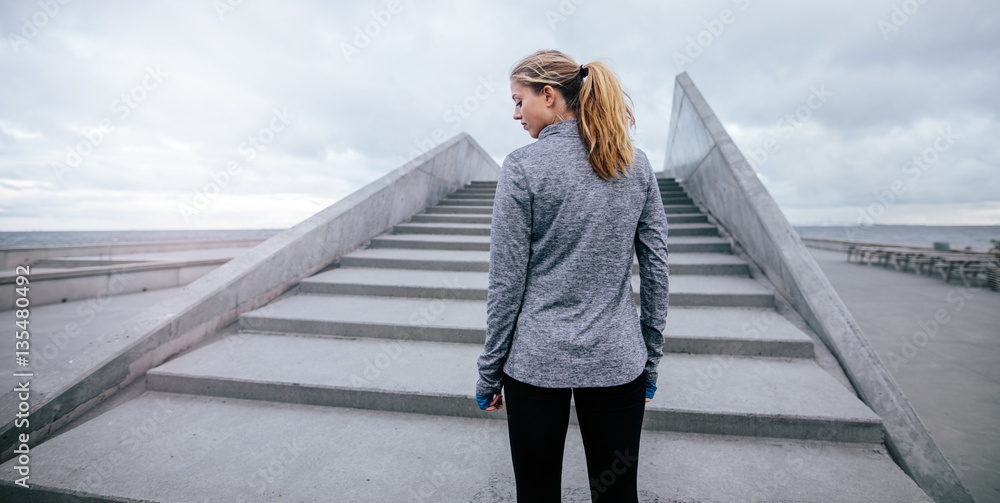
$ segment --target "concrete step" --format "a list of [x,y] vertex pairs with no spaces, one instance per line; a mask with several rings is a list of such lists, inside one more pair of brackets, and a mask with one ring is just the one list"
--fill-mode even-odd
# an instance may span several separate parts
[[424,223],[467,223],[490,224],[492,220],[492,214],[473,214],[451,213],[421,213],[413,216],[409,222]]
[[461,199],[484,199],[495,200],[495,191],[456,191],[449,195],[448,198]]
[[425,209],[425,213],[447,213],[451,214],[458,213],[483,214],[492,214],[493,209],[492,205],[488,206],[470,206],[448,205],[443,206],[433,206]]
[[460,189],[450,194],[452,197],[461,198],[465,198],[465,196],[489,196],[489,198],[495,198],[496,191],[492,189]]
[[437,202],[439,206],[444,205],[451,206],[455,205],[462,206],[493,206],[493,198],[485,199],[479,199],[461,198],[449,196]]
[[[491,224],[492,220],[492,213],[488,214],[443,213],[422,213],[413,216],[409,222],[428,223],[468,223]],[[708,223],[707,215],[703,214],[672,214],[667,216],[668,224],[693,223]]]
[[[304,404],[480,418],[492,416],[478,408],[473,394],[481,345],[366,338],[310,337],[281,334],[237,333],[164,363],[146,374],[149,390]],[[882,442],[881,420],[862,402],[812,360],[804,359],[776,359],[666,354],[661,358],[659,383],[666,383],[646,406],[643,428],[664,431],[870,443]]]
[[[428,298],[451,298],[469,300],[485,300],[488,286],[488,272],[462,271],[453,269],[425,270],[355,267],[343,267],[323,272],[300,282],[300,288],[309,293],[325,294]],[[670,306],[731,307],[774,307],[774,294],[749,278],[730,276],[679,275],[671,277],[670,292]],[[640,279],[638,275],[632,275],[632,285],[637,305],[640,298]]]
[[468,250],[489,251],[490,236],[453,235],[441,234],[382,234],[371,239],[368,249],[383,248],[412,249],[443,250]]
[[[12,459],[0,467],[0,490],[6,502],[49,501],[149,501],[166,502],[245,501],[331,501],[331,494],[339,501],[425,502],[436,501],[515,502],[508,432],[504,421],[295,404],[148,391],[101,416],[31,449],[31,490],[18,490],[12,481],[17,477]],[[929,502],[916,485],[895,465],[880,445],[873,445],[644,431],[639,458],[639,495],[641,501],[786,501],[836,503],[855,502]],[[590,503],[589,482],[579,427],[573,425],[568,429],[564,454],[562,502]]]
[[[674,224],[689,223],[708,223],[707,215],[703,213],[694,213],[690,214],[667,214],[668,227]],[[669,236],[669,228],[668,230],[668,238]]]
[[470,192],[485,192],[496,193],[496,186],[487,187],[485,186],[468,186],[468,185],[456,190],[455,193]]
[[396,224],[391,231],[396,234],[402,233],[415,234],[454,234],[467,235],[490,236],[491,225],[475,224],[422,223],[412,222],[408,223]]
[[[464,199],[442,199],[437,206],[433,206],[425,209],[425,213],[467,213],[492,214],[493,209],[492,202],[488,200]],[[665,204],[664,209],[668,217],[672,214],[703,214],[702,210],[697,205],[689,204],[678,205],[672,204]],[[468,205],[463,201],[475,201]]]
[[[439,297],[373,297],[342,294],[326,294],[331,290],[328,282],[305,283],[301,287],[302,295],[292,300],[245,314],[240,323],[243,330],[302,333],[315,335],[338,334],[354,337],[408,338],[447,342],[483,343],[485,335],[486,306],[481,302],[471,303],[450,302],[454,300],[485,301],[485,296],[475,282],[482,283],[481,273],[452,273],[445,279],[437,278],[448,285],[439,287],[426,287],[425,292]],[[665,330],[664,352],[725,355],[810,358],[814,356],[812,340],[784,318],[776,315],[773,309],[726,307],[689,307],[673,304],[667,319]],[[431,310],[450,310],[430,316]]]
[[681,205],[665,204],[664,209],[665,213],[669,216],[671,214],[681,214],[702,213],[701,209],[695,205]]
[[[490,236],[450,235],[444,234],[385,234],[372,238],[369,248],[387,248],[461,250],[472,250],[489,251]],[[727,239],[721,237],[701,236],[673,236],[668,232],[668,248],[671,253],[732,253],[731,245]]]
[[663,196],[662,199],[663,204],[668,205],[694,205],[693,201],[690,197],[684,196]]
[[[432,298],[303,293],[243,314],[238,321],[241,331],[293,333],[324,336],[333,335],[462,343],[482,345],[485,339],[487,312],[485,300],[462,299],[462,288],[456,286],[446,297]],[[666,340],[664,351],[745,356],[810,357],[812,340],[782,317],[769,315],[775,311],[756,308],[702,307],[671,306],[664,331]]]
[[[431,223],[411,222],[394,225],[392,232],[396,234],[406,233],[415,234],[452,234],[475,235],[489,235],[491,226],[487,224],[441,223]],[[716,236],[720,233],[715,225],[694,223],[692,224],[680,224],[670,225],[667,236]]]
[[[471,271],[480,271],[487,272],[489,268],[489,251],[451,250],[410,250],[398,248],[376,248],[356,250],[342,257],[340,263],[341,267],[363,267],[407,269]],[[728,275],[749,276],[748,264],[742,259],[729,254],[715,253],[686,253],[675,252],[667,254],[671,274],[682,275],[694,274],[701,275]],[[639,274],[638,258],[633,255],[633,274]]]
[[[479,191],[464,191],[453,193],[443,200],[462,200],[477,199],[494,201],[495,197],[495,192]],[[661,198],[664,203],[685,204],[692,204],[691,200],[685,192],[671,191],[661,193]]]
[[800,358],[814,358],[814,342],[809,336],[773,309],[765,308],[703,307],[685,307],[671,305],[665,327],[664,353],[710,354],[719,355]]

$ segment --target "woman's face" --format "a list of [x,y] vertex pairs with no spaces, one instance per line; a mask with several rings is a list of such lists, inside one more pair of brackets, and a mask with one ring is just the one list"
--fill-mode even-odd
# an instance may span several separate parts
[[537,139],[541,130],[552,123],[553,115],[551,105],[546,102],[551,101],[550,93],[545,93],[549,88],[545,89],[542,93],[536,94],[530,87],[523,85],[512,79],[511,86],[512,98],[515,104],[513,118],[521,123],[524,129],[528,131],[532,138]]

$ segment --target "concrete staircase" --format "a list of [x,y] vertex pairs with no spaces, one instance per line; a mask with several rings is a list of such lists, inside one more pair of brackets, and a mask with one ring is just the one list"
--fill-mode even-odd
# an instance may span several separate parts
[[[144,393],[32,449],[32,492],[15,490],[12,462],[3,464],[2,501],[61,501],[64,494],[86,501],[515,501],[504,412],[481,412],[475,401],[476,363],[485,335],[491,213],[496,182],[473,182],[341,259],[338,266],[316,274],[200,346],[148,372]],[[641,501],[930,501],[884,452],[882,421],[837,377],[818,363],[815,339],[801,323],[782,314],[772,287],[731,249],[730,242],[672,178],[658,181],[669,222],[670,305],[656,397],[646,405],[639,473]],[[564,461],[563,501],[591,501],[582,444],[573,412]],[[636,261],[633,282],[638,303],[639,277]]]

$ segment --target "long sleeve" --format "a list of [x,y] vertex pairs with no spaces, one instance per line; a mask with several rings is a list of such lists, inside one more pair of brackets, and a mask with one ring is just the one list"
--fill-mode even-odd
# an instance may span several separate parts
[[[649,183],[646,195],[646,202],[639,219],[635,235],[635,246],[640,272],[640,299],[641,313],[640,318],[641,328],[647,351],[647,360],[645,366],[648,382],[656,383],[657,377],[657,367],[662,356],[663,336],[668,308],[669,280],[669,273],[667,239],[668,226],[658,183],[651,168],[649,174]],[[644,155],[643,160],[649,165]]]
[[487,327],[484,351],[478,358],[479,376],[475,393],[486,396],[498,393],[502,386],[501,373],[509,352],[518,317],[521,311],[525,291],[530,250],[532,215],[532,196],[521,166],[509,155],[502,165],[496,192],[492,218],[490,244],[489,282],[487,296]]

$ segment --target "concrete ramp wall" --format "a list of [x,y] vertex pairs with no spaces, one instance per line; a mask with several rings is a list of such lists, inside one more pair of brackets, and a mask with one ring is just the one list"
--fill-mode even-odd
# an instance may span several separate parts
[[30,434],[28,445],[32,448],[67,424],[167,359],[189,348],[233,322],[243,313],[261,307],[300,281],[337,262],[340,257],[438,201],[473,180],[498,180],[500,167],[469,135],[463,133],[396,169],[285,231],[263,242],[183,288],[180,295],[141,313],[105,336],[88,344],[73,360],[72,366],[46,368],[45,374],[21,379],[30,383],[30,427],[15,426],[16,415],[22,404],[17,393],[6,393],[0,400],[0,460],[12,459],[19,434]]
[[723,226],[820,337],[836,357],[861,398],[883,419],[888,449],[902,469],[936,502],[971,502],[972,498],[936,445],[852,316],[802,242],[686,73],[681,73],[676,79],[664,174],[678,178],[691,197]]

